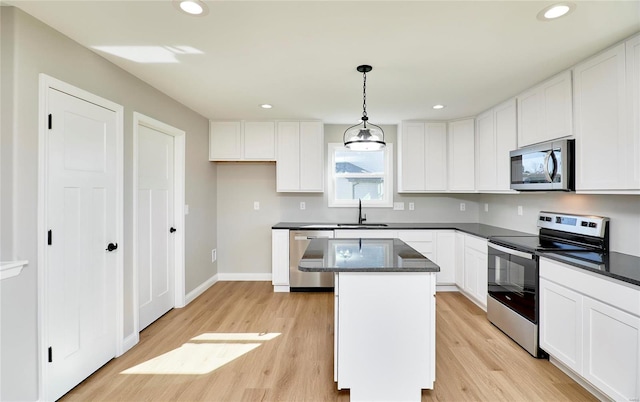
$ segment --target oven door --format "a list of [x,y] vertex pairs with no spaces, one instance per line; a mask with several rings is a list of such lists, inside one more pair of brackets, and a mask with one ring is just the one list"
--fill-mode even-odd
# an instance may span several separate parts
[[508,248],[494,243],[488,242],[488,294],[495,299],[535,324],[538,322],[537,290],[539,285],[538,268],[538,257],[533,254]]

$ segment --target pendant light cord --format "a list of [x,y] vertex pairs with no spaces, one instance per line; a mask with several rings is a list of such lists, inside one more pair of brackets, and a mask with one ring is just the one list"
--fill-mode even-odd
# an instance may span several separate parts
[[366,72],[363,72],[363,121],[365,129],[366,127],[366,123],[368,119],[367,117],[366,106]]

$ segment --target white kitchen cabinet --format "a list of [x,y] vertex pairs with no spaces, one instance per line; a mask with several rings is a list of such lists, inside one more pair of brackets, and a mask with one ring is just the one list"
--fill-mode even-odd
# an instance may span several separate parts
[[540,258],[540,346],[556,360],[569,368],[611,399],[616,400],[637,400],[640,396],[640,288],[626,283],[545,258]]
[[257,122],[249,121],[245,122],[239,121],[210,121],[209,142],[209,161],[275,161],[275,123],[267,121],[263,122]]
[[582,368],[582,295],[540,277],[540,327],[539,331],[540,347],[548,353],[556,358],[575,372],[580,372]]
[[471,235],[465,234],[464,247],[464,280],[463,291],[471,300],[486,310],[487,297],[488,291],[488,258],[487,243],[486,239],[482,239]]
[[455,285],[456,263],[456,238],[455,231],[451,230],[446,231],[436,231],[436,249],[434,262],[440,266],[440,271],[436,275],[436,279],[437,285]]
[[516,104],[515,99],[511,99],[478,116],[476,120],[476,160],[476,189],[482,192],[505,192],[510,191],[510,163],[509,152],[517,148],[516,137],[517,128],[516,119]]
[[625,43],[620,44],[601,53],[579,64],[574,67],[574,93],[576,128],[576,191],[640,191],[640,133],[638,120],[640,112],[638,97],[640,69],[640,36],[636,36]]
[[394,230],[383,229],[379,230],[370,230],[366,229],[362,230],[354,229],[335,229],[334,232],[334,238],[355,238],[353,239],[362,238],[398,238],[398,232]]
[[464,260],[465,238],[465,234],[460,232],[455,231],[455,283],[460,290],[464,289],[465,284],[464,277],[464,266],[465,258]]
[[213,161],[220,160],[240,160],[242,156],[242,127],[240,121],[209,121],[209,160]]
[[517,103],[518,147],[544,142],[572,135],[572,92],[571,71],[565,71],[541,83],[517,96]]
[[403,122],[398,136],[399,148],[398,177],[398,192],[402,193],[419,192],[441,192],[447,190],[447,138],[446,123],[434,122],[408,121],[410,122]]
[[277,152],[276,163],[277,192],[324,192],[324,135],[322,122],[313,122],[278,122],[276,133]]
[[267,122],[260,122],[244,121],[243,136],[244,143],[243,150],[243,160],[275,160],[275,122],[271,121]]
[[274,287],[274,292],[289,292],[289,230],[285,229],[272,229],[272,283]]
[[454,121],[448,123],[448,190],[453,191],[464,192],[475,191],[475,158],[474,119],[465,119]]
[[440,271],[436,275],[436,281],[437,285],[453,285],[455,282],[455,231],[425,230],[401,230],[397,232],[397,237],[422,254],[440,266]]

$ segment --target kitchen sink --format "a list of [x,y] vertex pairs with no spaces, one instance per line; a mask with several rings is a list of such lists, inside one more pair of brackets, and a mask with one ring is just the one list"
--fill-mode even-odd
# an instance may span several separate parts
[[388,224],[378,223],[365,223],[361,224],[353,223],[340,223],[336,224],[313,224],[302,226],[302,228],[315,229],[321,229],[352,228],[381,228],[388,227]]

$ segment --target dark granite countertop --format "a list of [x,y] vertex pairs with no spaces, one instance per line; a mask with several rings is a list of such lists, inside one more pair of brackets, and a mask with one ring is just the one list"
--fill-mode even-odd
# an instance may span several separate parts
[[311,240],[299,264],[299,270],[306,272],[440,272],[440,267],[417,251],[399,239],[335,239],[319,238]]
[[274,229],[305,230],[336,230],[340,229],[357,230],[457,230],[486,239],[495,236],[531,236],[536,234],[521,232],[483,224],[475,223],[417,223],[413,222],[405,223],[386,223],[384,227],[372,225],[360,227],[353,227],[357,224],[340,224],[349,226],[338,226],[339,224],[333,223],[305,222],[281,222],[271,227]]
[[640,286],[640,257],[616,252],[611,252],[603,259],[602,264],[597,264],[580,259],[578,253],[546,252],[537,252],[538,255],[552,260],[562,262],[572,266],[599,274],[638,286]]

